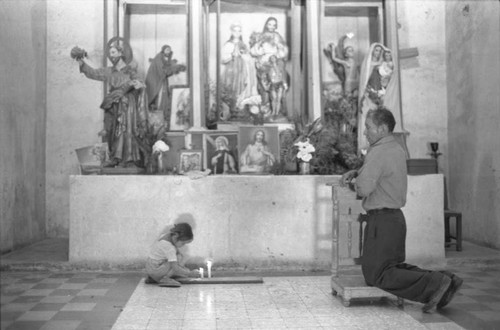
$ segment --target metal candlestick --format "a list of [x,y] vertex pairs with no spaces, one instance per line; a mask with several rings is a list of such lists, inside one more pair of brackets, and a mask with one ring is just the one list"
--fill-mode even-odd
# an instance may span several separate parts
[[437,161],[438,157],[443,153],[438,152],[439,145],[438,142],[430,142],[430,145],[432,152],[430,153],[432,157],[436,159]]

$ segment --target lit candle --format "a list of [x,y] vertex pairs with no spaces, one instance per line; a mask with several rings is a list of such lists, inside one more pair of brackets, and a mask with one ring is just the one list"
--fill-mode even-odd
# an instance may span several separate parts
[[211,278],[211,270],[212,262],[211,260],[207,260],[207,268],[208,278]]

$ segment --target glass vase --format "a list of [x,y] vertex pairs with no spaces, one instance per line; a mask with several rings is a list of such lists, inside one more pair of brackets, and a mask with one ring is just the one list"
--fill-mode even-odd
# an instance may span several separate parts
[[299,165],[299,174],[302,175],[306,175],[310,174],[310,163],[308,162],[300,162]]

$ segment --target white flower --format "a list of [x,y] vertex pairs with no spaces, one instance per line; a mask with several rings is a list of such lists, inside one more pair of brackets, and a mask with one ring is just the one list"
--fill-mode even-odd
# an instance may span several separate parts
[[252,105],[250,108],[250,112],[255,115],[257,115],[258,114],[260,110],[258,106],[256,105]]
[[346,36],[350,39],[352,39],[354,37],[354,33],[350,32],[351,33],[347,33]]
[[299,157],[302,161],[307,162],[308,162],[312,159],[312,155],[309,153],[301,153]]
[[315,149],[313,145],[311,144],[309,144],[305,146],[304,151],[308,153],[316,152],[315,151]]
[[163,141],[161,140],[159,140],[155,142],[152,148],[152,152],[155,153],[161,152],[165,152],[169,150],[169,146]]
[[312,158],[312,157],[311,153],[315,152],[315,148],[314,147],[309,141],[309,139],[306,139],[306,141],[299,141],[294,144],[294,145],[298,147],[297,159],[298,158],[305,162],[309,162]]

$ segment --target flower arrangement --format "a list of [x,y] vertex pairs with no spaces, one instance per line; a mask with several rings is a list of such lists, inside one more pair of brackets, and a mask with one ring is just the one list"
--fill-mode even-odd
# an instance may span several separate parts
[[297,155],[296,155],[299,160],[305,162],[309,162],[312,158],[312,153],[316,151],[315,147],[310,143],[310,139],[308,138],[307,137],[305,141],[299,141],[294,144],[298,149]]
[[157,157],[157,161],[158,173],[165,173],[166,169],[163,162],[163,154],[169,150],[169,146],[162,140],[157,140],[152,147],[152,155]]
[[162,140],[159,140],[155,142],[152,148],[153,155],[154,154],[155,154],[168,151],[169,150],[169,146]]

